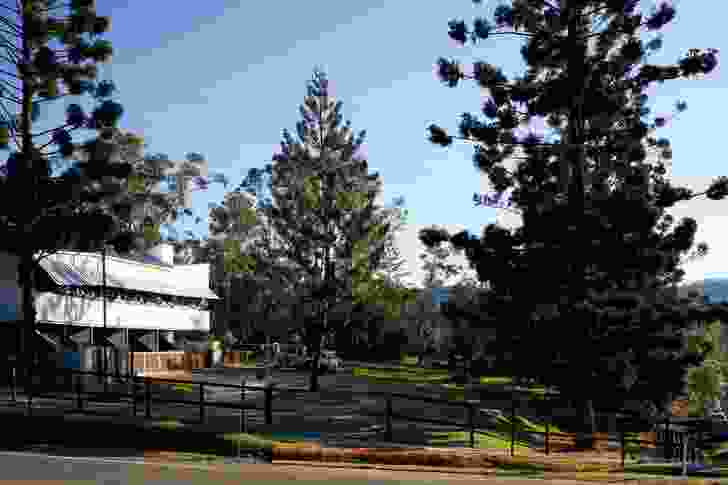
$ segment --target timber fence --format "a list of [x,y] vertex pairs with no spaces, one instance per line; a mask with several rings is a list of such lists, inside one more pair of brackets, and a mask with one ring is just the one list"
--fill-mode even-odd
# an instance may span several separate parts
[[[239,411],[262,409],[249,399],[252,391],[263,395],[263,416],[265,425],[273,425],[274,400],[286,394],[307,393],[306,388],[285,388],[272,385],[258,385],[232,384],[154,377],[105,375],[119,380],[114,389],[125,388],[127,393],[105,387],[99,392],[99,371],[84,371],[73,369],[45,369],[32,371],[36,376],[45,378],[45,382],[37,382],[32,377],[25,389],[27,412],[32,416],[34,399],[43,398],[72,400],[75,404],[73,411],[83,413],[90,402],[116,402],[124,405],[128,399],[128,413],[133,416],[141,415],[151,420],[153,403],[171,403],[197,407],[199,423],[205,423],[209,408],[225,408]],[[365,396],[377,398],[382,402],[383,412],[369,414],[383,421],[383,442],[395,442],[393,420],[435,424],[458,428],[467,434],[470,448],[475,448],[477,434],[492,434],[494,429],[479,425],[480,408],[484,403],[483,399],[459,401],[398,393],[362,392]],[[602,445],[596,447],[604,449],[607,442],[618,442],[623,466],[628,446],[636,445],[642,448],[654,448],[664,444],[666,456],[682,458],[683,450],[687,450],[691,461],[697,460],[696,447],[700,446],[699,440],[686,449],[687,430],[678,426],[670,429],[670,420],[664,421],[663,431],[652,432],[650,436],[632,431],[639,420],[634,414],[623,410],[614,410],[601,413],[611,415],[618,431],[614,433],[598,433],[587,438]],[[514,388],[510,412],[510,454],[515,456],[517,442],[533,440],[533,436],[542,436],[544,454],[572,449],[578,444],[580,434],[553,432],[550,418],[546,423],[545,432],[517,427],[517,408]],[[397,412],[393,404],[395,399],[413,400],[425,403],[460,407],[464,409],[464,418],[461,422],[407,415]],[[213,388],[235,390],[240,398],[224,401],[207,399],[208,391]],[[10,387],[10,401],[18,403],[17,369],[11,366]],[[173,388],[186,388],[186,394],[194,393],[195,399],[181,399],[182,394]],[[54,382],[48,383],[50,377]]]

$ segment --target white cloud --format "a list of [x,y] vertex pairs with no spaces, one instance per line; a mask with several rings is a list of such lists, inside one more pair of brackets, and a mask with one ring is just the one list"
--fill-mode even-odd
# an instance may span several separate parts
[[[700,242],[706,242],[709,247],[708,256],[685,264],[683,268],[686,272],[685,281],[690,282],[721,273],[728,273],[728,210],[728,200],[714,201],[702,196],[692,200],[679,203],[668,212],[678,221],[684,217],[691,217],[696,220],[698,227],[695,239],[696,244]],[[685,186],[697,193],[704,192],[714,178],[710,177],[673,177],[674,183],[681,186]]]
[[[411,273],[408,277],[404,279],[406,283],[416,286],[421,287],[425,274],[421,267],[422,263],[419,255],[424,253],[425,246],[419,241],[418,234],[421,229],[431,226],[429,224],[425,225],[407,224],[403,230],[398,234],[397,241],[397,245],[405,262],[404,270]],[[449,261],[450,263],[463,265],[466,270],[465,274],[470,276],[475,275],[475,271],[470,269],[468,265],[467,259],[464,254],[459,254],[451,257]],[[461,225],[447,225],[440,225],[445,228],[451,235],[466,229]],[[445,283],[452,284],[461,278],[453,278]]]
[[[697,221],[698,227],[695,243],[706,242],[709,246],[709,254],[705,257],[685,264],[683,268],[686,272],[685,282],[702,279],[708,276],[720,274],[728,275],[728,223],[728,200],[720,201],[713,201],[703,197],[680,203],[669,211],[677,221],[684,217],[692,217]],[[419,230],[429,225],[408,224],[398,236],[397,242],[403,258],[406,262],[405,269],[411,272],[408,282],[420,286],[424,277],[419,256],[425,249],[418,239]],[[680,186],[685,186],[697,192],[703,192],[710,184],[712,177],[674,177],[674,183]],[[512,211],[497,209],[497,223],[505,227],[514,228],[521,224],[521,217]],[[463,254],[452,257],[452,263],[462,264],[470,274],[476,273],[469,269],[467,260]],[[452,234],[464,229],[462,225],[447,225],[443,226]],[[482,185],[484,193],[491,189],[485,180]]]

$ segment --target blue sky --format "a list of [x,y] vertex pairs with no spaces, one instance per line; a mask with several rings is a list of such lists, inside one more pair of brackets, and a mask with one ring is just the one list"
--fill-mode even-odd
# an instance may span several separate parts
[[[454,131],[460,112],[478,113],[482,98],[478,87],[467,81],[453,90],[439,83],[432,70],[438,56],[457,58],[467,63],[481,59],[502,67],[508,76],[523,71],[519,51],[520,39],[497,36],[476,48],[456,46],[447,35],[449,19],[488,15],[497,3],[492,0],[476,7],[470,0],[440,1],[391,0],[250,2],[215,0],[201,2],[161,0],[145,1],[97,1],[98,13],[111,16],[112,28],[108,36],[115,49],[114,61],[100,72],[115,81],[125,112],[122,127],[143,134],[151,152],[161,152],[179,160],[192,150],[206,155],[211,171],[226,173],[235,188],[249,168],[263,166],[278,148],[283,127],[293,131],[314,65],[323,65],[330,78],[334,95],[343,102],[343,113],[355,130],[367,129],[366,153],[370,166],[383,176],[385,202],[404,195],[411,221],[399,244],[416,280],[420,280],[416,231],[434,223],[453,229],[466,228],[479,234],[485,224],[496,221],[496,209],[473,207],[472,194],[487,188],[471,161],[472,149],[468,144],[445,149],[429,144],[425,128],[433,121]],[[669,113],[678,98],[688,102],[688,110],[660,134],[672,139],[675,176],[694,179],[697,183],[728,171],[722,161],[724,128],[720,121],[728,94],[719,66],[709,80],[673,81],[654,89],[654,113]],[[724,19],[728,16],[726,2],[710,1],[711,11],[699,10],[694,2],[677,2],[678,18],[665,31],[664,47],[657,59],[665,63],[674,62],[688,48],[725,47]],[[194,211],[205,218],[208,202],[221,202],[225,190],[213,184],[208,191],[194,194]],[[201,235],[207,232],[205,223],[184,225]],[[712,239],[720,238],[720,222],[713,221]],[[727,202],[718,202],[717,216],[725,212]]]

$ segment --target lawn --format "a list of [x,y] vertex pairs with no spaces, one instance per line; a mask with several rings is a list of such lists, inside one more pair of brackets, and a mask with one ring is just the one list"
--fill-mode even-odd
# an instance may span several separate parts
[[[510,449],[511,443],[510,437],[501,433],[488,433],[476,432],[474,438],[476,448],[487,449]],[[433,433],[433,437],[429,443],[430,446],[441,447],[446,447],[454,443],[465,443],[469,445],[470,439],[470,433],[466,431],[460,431],[456,432],[441,432]],[[526,451],[529,447],[528,443],[521,441],[516,441],[515,446],[515,451]]]
[[[373,383],[390,384],[408,384],[412,385],[423,384],[443,386],[448,392],[448,398],[455,400],[464,400],[464,385],[452,383],[451,374],[446,370],[404,366],[386,368],[379,368],[357,367],[352,369],[352,376],[363,378]],[[512,382],[512,377],[482,376],[477,379],[480,384],[498,386],[502,386]],[[535,397],[543,396],[546,392],[544,387],[538,386],[528,387],[528,392]]]

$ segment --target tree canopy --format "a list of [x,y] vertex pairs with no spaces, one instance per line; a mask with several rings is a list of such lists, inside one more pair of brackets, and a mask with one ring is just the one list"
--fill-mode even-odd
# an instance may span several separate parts
[[[440,80],[451,88],[468,77],[489,94],[481,108],[482,116],[463,113],[457,138],[435,124],[429,128],[432,143],[447,147],[458,138],[475,144],[473,163],[486,176],[496,191],[511,190],[511,204],[521,213],[522,226],[512,231],[490,223],[479,238],[467,233],[434,235],[463,249],[481,281],[489,286],[480,303],[480,324],[497,327],[497,352],[512,355],[512,372],[556,386],[566,395],[582,402],[590,429],[595,427],[594,402],[622,405],[633,400],[639,409],[664,410],[669,399],[683,390],[686,368],[701,357],[684,349],[684,330],[697,322],[710,321],[724,310],[678,299],[672,290],[685,274],[680,265],[693,245],[697,225],[694,219],[673,220],[665,211],[674,204],[703,195],[715,200],[725,198],[728,179],[720,177],[702,194],[674,185],[667,174],[672,154],[669,141],[655,135],[666,123],[667,116],[650,116],[646,87],[666,80],[698,77],[713,70],[717,64],[716,49],[692,49],[673,66],[650,65],[647,58],[662,45],[657,32],[674,18],[675,9],[665,2],[648,16],[635,11],[638,2],[593,0],[563,1],[518,0],[494,8],[493,22],[479,16],[469,29],[463,20],[449,21],[449,36],[462,44],[476,44],[503,34],[524,38],[521,55],[528,67],[523,75],[510,79],[497,67],[478,60],[469,76],[457,60],[438,59]],[[536,131],[534,121],[544,120],[548,132]],[[686,109],[685,101],[676,102],[676,112]],[[700,244],[696,253],[705,254],[708,246]]]

